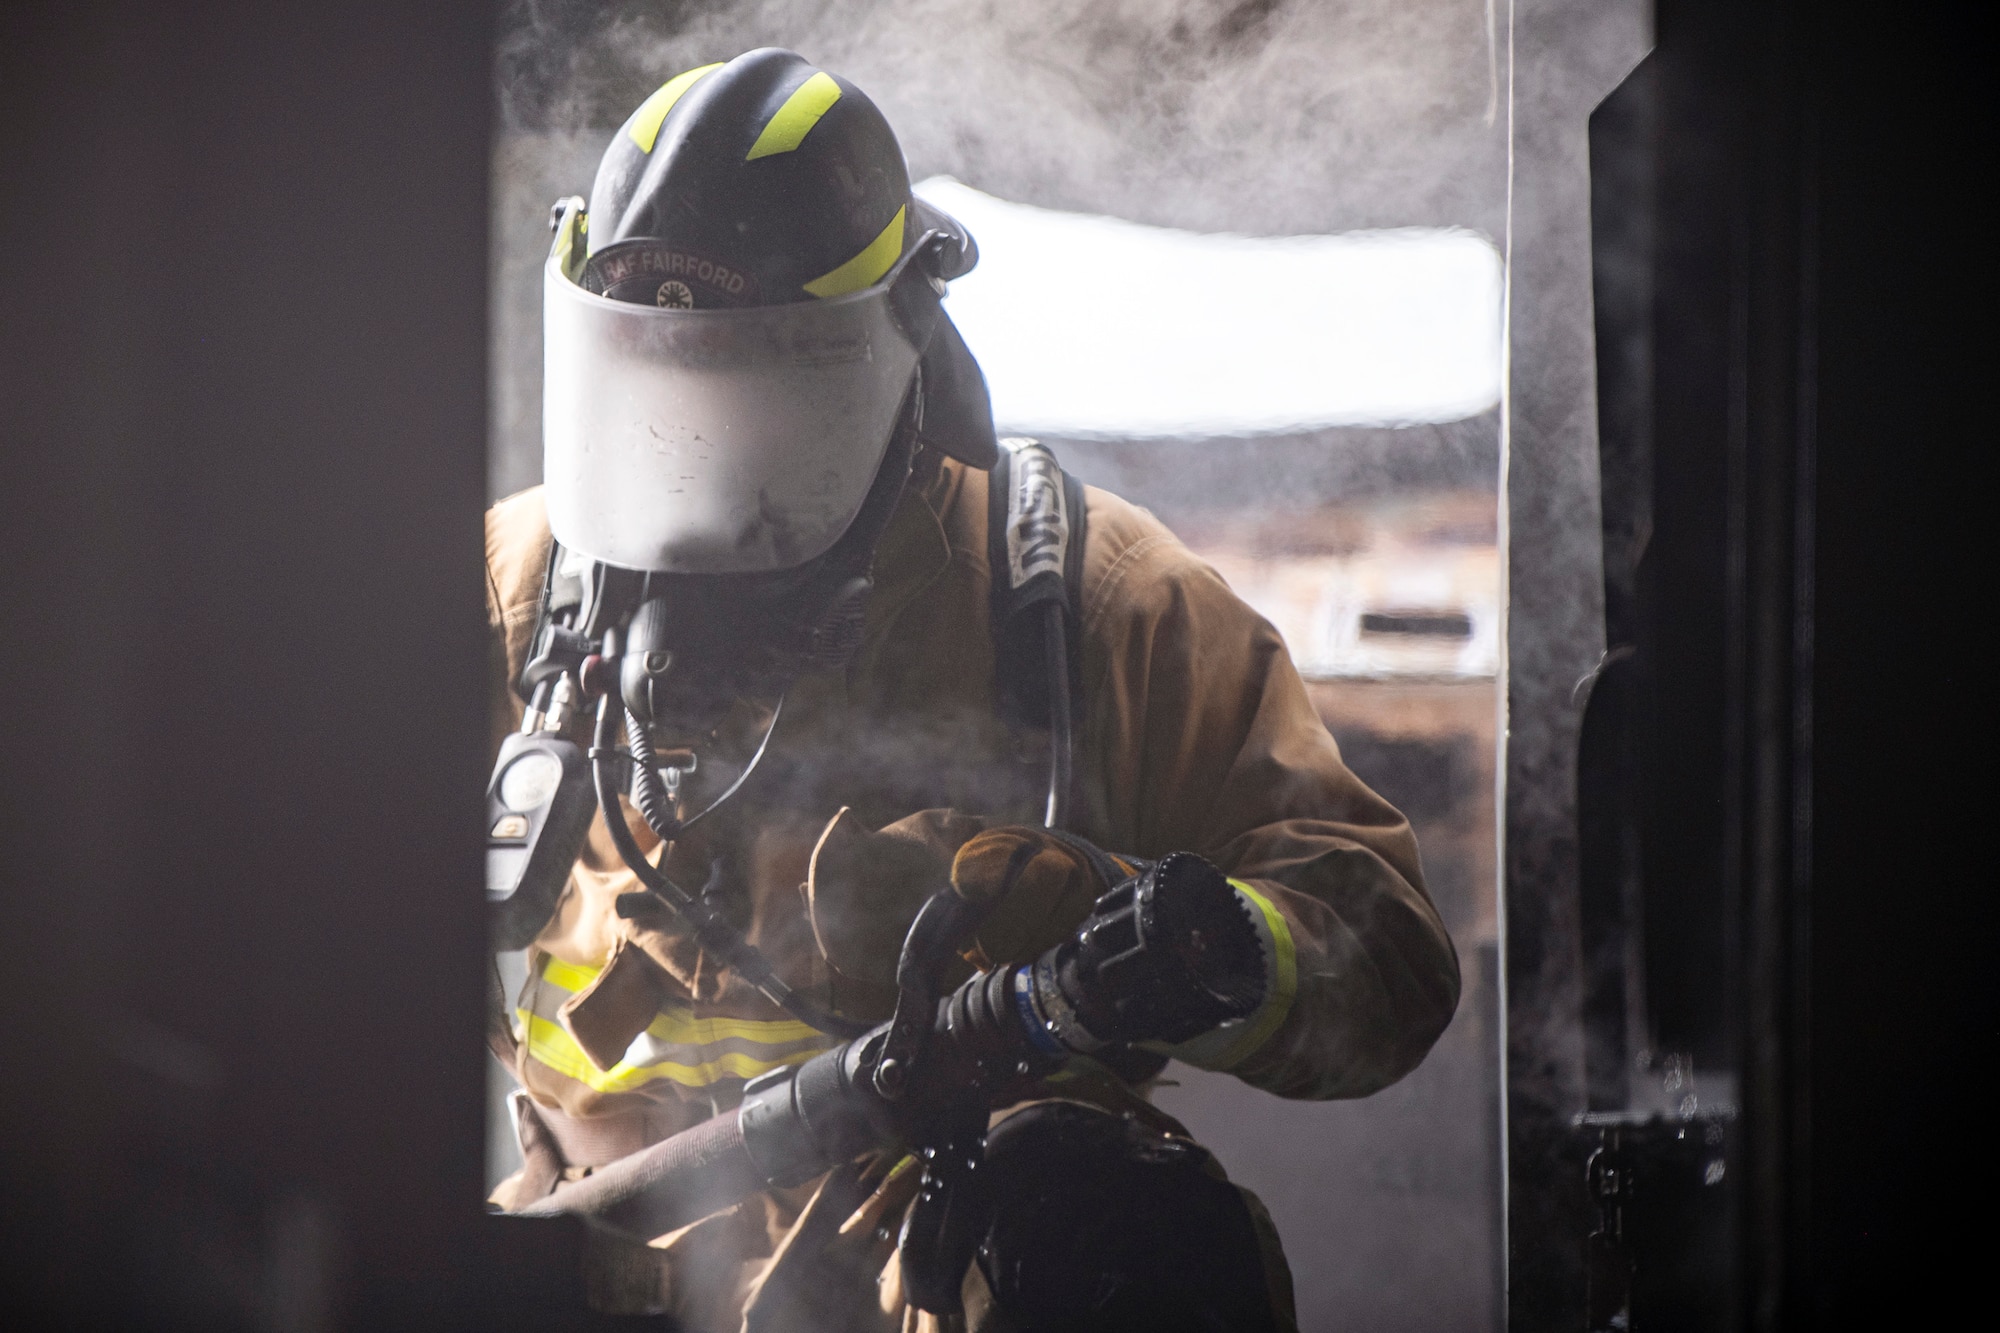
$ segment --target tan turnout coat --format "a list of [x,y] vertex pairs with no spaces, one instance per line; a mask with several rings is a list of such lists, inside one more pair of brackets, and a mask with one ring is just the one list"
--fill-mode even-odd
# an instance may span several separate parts
[[[1110,850],[1150,857],[1181,849],[1204,854],[1263,900],[1265,940],[1281,983],[1263,1013],[1177,1054],[1288,1098],[1361,1097],[1394,1081],[1420,1061],[1455,1009],[1459,984],[1455,952],[1426,893],[1409,824],[1344,766],[1277,634],[1147,512],[1091,488],[1080,606],[1084,698],[1074,831]],[[886,829],[919,865],[948,866],[951,852],[981,827],[1037,822],[1047,754],[997,720],[988,614],[987,475],[928,455],[879,547],[864,643],[845,672],[801,680],[790,694],[764,763],[731,804],[669,849],[666,870],[680,884],[719,892],[786,980],[851,1018],[886,1019],[902,930],[935,880],[887,875],[834,908],[807,891],[814,848],[843,807],[864,830]],[[534,1103],[524,1114],[530,1165],[495,1197],[521,1204],[570,1176],[734,1106],[746,1078],[832,1045],[714,966],[669,918],[620,919],[613,899],[636,886],[599,821],[555,916],[529,952],[530,975],[495,1043]],[[902,1308],[892,1238],[915,1173],[876,1175],[762,1197],[633,1254],[601,1256],[592,1280],[600,1306],[671,1311],[693,1328],[913,1328],[935,1322]],[[520,670],[535,624],[550,536],[539,489],[495,505],[486,524],[489,613],[505,657],[495,665],[496,723],[518,725],[520,706],[505,685]],[[998,912],[979,949],[990,962],[1025,961],[1071,930],[1088,904],[1069,904],[1039,920]],[[1167,1133],[1185,1132],[1104,1071],[1080,1065],[1048,1093],[1132,1111]],[[690,778],[693,807],[733,775],[715,762]],[[970,1327],[1002,1327],[980,1298],[976,1274],[967,1281]],[[659,845],[634,812],[627,815],[644,848]]]

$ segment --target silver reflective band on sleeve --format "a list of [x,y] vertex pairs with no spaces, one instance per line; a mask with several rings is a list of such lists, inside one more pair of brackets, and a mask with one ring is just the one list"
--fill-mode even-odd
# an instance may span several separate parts
[[1267,1042],[1288,1015],[1297,991],[1297,969],[1294,941],[1286,919],[1269,898],[1246,883],[1232,878],[1229,882],[1243,900],[1258,931],[1266,969],[1267,990],[1264,1002],[1249,1017],[1228,1023],[1208,1033],[1178,1045],[1154,1047],[1195,1068],[1221,1071],[1232,1069]]

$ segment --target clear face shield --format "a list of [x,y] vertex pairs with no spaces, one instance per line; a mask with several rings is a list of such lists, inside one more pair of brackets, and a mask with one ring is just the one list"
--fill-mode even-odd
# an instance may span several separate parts
[[585,258],[583,200],[564,200],[545,274],[544,464],[548,515],[553,534],[566,549],[619,568],[664,574],[754,574],[794,568],[824,555],[854,522],[882,465],[938,308],[924,274],[904,272],[925,245],[913,246],[879,282],[862,291],[826,300],[735,309],[661,309],[594,295],[576,282]]

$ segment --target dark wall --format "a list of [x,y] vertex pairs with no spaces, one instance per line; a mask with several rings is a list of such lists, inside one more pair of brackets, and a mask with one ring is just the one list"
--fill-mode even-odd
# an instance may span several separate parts
[[[1881,1318],[1918,1324],[1977,1296],[1964,1203],[1989,1174],[1967,1142],[1983,1128],[1972,1053],[1991,1045],[1993,1002],[1979,975],[1994,934],[1990,866],[1970,857],[1989,783],[1975,763],[1992,730],[1982,641],[1985,555],[1972,536],[1989,503],[1978,452],[1989,435],[1990,208],[1976,202],[1984,122],[1973,101],[1973,43],[1950,14],[1662,0],[1655,54],[1592,119],[1603,616],[1610,655],[1590,686],[1578,771],[1581,912],[1574,933],[1552,913],[1512,915],[1509,947],[1582,956],[1588,1119],[1575,1124],[1531,1096],[1567,1037],[1511,1019],[1511,1313],[1518,1328],[1603,1328],[1629,1292],[1629,1328],[1834,1328]],[[1636,1096],[1634,1055],[1677,1049],[1727,1078],[1729,1113],[1687,1123]],[[1522,641],[1560,623],[1514,583],[1512,772],[1523,768]],[[1523,874],[1520,804],[1509,791],[1510,907],[1553,881]],[[1680,1143],[1713,1134],[1718,1156],[1682,1186],[1661,1187]],[[1584,1155],[1621,1135],[1637,1188],[1584,1172]],[[1518,571],[1548,515],[1517,508],[1510,559]]]
[[1870,1309],[1922,1316],[1984,1300],[1987,1224],[1958,1221],[1980,1215],[1992,1169],[1968,1143],[1985,1132],[1984,1064],[1996,1032],[1992,955],[1997,926],[1990,845],[1994,684],[1985,634],[1992,594],[1993,211],[1981,163],[1992,159],[1989,43],[1977,40],[1969,6],[1943,6],[1888,17],[1845,9],[1825,25],[1818,83],[1815,241],[1817,501],[1810,908],[1810,1101],[1799,1110],[1811,1160],[1794,1226],[1810,1237],[1809,1314],[1829,1328]]
[[0,1304],[26,1327],[227,1328],[437,1327],[477,1209],[481,1172],[481,978],[477,830],[483,736],[481,577],[489,16],[484,3],[361,3],[333,5],[10,4],[0,8],[0,146],[5,314],[0,320],[0,539],[6,579],[0,673],[8,758],[0,779],[7,1055],[0,1123],[6,1202],[0,1213]]

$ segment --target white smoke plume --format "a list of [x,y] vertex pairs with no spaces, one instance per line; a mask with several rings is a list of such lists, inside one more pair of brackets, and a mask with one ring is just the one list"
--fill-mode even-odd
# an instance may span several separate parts
[[[548,246],[547,207],[559,194],[588,193],[600,152],[631,110],[672,74],[763,46],[785,46],[867,90],[898,133],[914,180],[946,174],[1005,201],[1197,232],[1287,237],[1403,227],[1463,228],[1499,242],[1505,229],[1507,118],[1492,0],[610,0],[507,0],[496,62],[493,263],[493,494],[504,494],[540,479],[540,262]],[[1489,947],[1465,950],[1468,1000],[1434,1057],[1390,1094],[1349,1105],[1282,1104],[1224,1078],[1194,1078],[1161,1098],[1200,1129],[1281,1218],[1297,1271],[1302,1327],[1483,1328],[1499,1326],[1496,973]],[[1253,440],[1059,442],[1066,466],[1173,514],[1201,505],[1238,514],[1405,490],[1492,490],[1497,472],[1496,416],[1405,429],[1335,430]],[[1117,255],[1076,254],[1066,279],[1087,288]],[[1442,841],[1426,844],[1427,869],[1443,884],[1452,854]],[[1467,869],[1465,897],[1491,888]]]
[[[1490,0],[851,0],[838,4],[785,0],[582,3],[578,0],[514,0],[504,12],[497,60],[493,272],[492,494],[506,495],[539,477],[539,261],[547,245],[546,210],[556,196],[588,191],[602,147],[633,107],[673,73],[761,46],[786,46],[856,82],[881,106],[904,146],[913,179],[946,174],[1008,201],[1197,231],[1289,236],[1408,226],[1463,227],[1498,241],[1504,227],[1504,118],[1498,118]],[[1086,287],[1114,255],[1075,255],[1069,280]]]
[[880,104],[901,139],[916,178],[946,173],[1013,201],[1204,231],[1316,233],[1389,226],[1458,224],[1496,234],[1501,200],[1492,41],[1486,0],[883,0],[591,5],[568,0],[519,0],[509,8],[498,62],[502,124],[509,132],[610,131],[659,83],[683,69],[767,45],[786,46],[854,81]]

